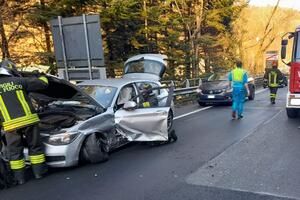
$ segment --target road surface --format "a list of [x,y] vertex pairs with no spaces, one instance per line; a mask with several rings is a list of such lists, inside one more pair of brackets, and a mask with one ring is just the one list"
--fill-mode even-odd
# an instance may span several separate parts
[[106,200],[164,200],[168,199],[177,200],[193,199],[198,200],[226,200],[245,199],[249,200],[272,199],[300,199],[300,131],[298,127],[300,123],[299,119],[287,119],[284,108],[287,89],[279,89],[279,95],[276,105],[270,105],[268,98],[268,91],[264,90],[257,95],[255,100],[246,103],[244,120],[231,120],[231,112],[229,106],[217,106],[204,109],[195,104],[187,105],[177,109],[177,114],[174,126],[179,138],[176,143],[157,147],[151,147],[141,144],[133,144],[111,154],[109,161],[101,164],[87,165],[73,168],[56,170],[47,177],[41,180],[32,180],[22,186],[0,191],[0,200],[54,200],[58,199],[87,200],[97,199]]

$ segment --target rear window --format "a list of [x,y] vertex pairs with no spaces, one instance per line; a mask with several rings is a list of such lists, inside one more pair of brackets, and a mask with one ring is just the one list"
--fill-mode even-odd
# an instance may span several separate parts
[[150,60],[137,60],[139,61],[134,61],[126,64],[125,69],[125,74],[130,73],[148,73],[158,75],[160,76],[164,69],[164,65],[161,63],[156,61]]

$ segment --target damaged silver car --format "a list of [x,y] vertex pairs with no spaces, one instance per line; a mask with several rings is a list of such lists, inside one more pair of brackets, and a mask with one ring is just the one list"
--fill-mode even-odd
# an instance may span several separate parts
[[[174,112],[173,105],[173,88],[163,88],[159,81],[165,70],[164,57],[159,55],[146,54],[129,60],[125,64],[125,74],[123,78],[119,79],[92,80],[83,82],[75,86],[66,81],[56,77],[48,76],[49,82],[49,86],[47,90],[31,94],[34,104],[38,111],[41,120],[40,123],[41,133],[45,147],[45,151],[47,163],[53,167],[65,167],[74,166],[81,162],[96,163],[108,160],[109,152],[123,145],[133,141],[150,142],[169,142],[171,139],[176,140],[176,136],[172,129]],[[140,85],[145,83],[150,84],[151,88],[150,92],[156,97],[159,105],[145,108],[141,106],[143,100]]]

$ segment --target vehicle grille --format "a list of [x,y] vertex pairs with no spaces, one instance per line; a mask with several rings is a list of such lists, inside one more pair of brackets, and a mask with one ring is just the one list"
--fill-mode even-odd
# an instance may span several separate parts
[[46,156],[46,161],[49,162],[66,161],[65,160],[65,156]]
[[223,92],[223,90],[202,90],[202,93],[205,94],[219,94]]

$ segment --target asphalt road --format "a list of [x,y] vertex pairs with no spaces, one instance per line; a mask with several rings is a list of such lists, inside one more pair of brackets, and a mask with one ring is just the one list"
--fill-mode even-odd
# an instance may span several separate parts
[[[257,95],[255,101],[246,102],[245,117],[241,120],[230,120],[230,106],[218,106],[210,108],[204,110],[197,105],[188,105],[178,109],[174,127],[179,138],[176,143],[157,147],[151,147],[141,144],[133,144],[111,154],[109,161],[105,163],[58,170],[41,180],[32,180],[22,186],[0,191],[0,200],[48,200],[65,199],[80,200],[84,199],[121,200],[163,199],[182,200],[188,199],[207,200],[222,199],[226,200],[245,199],[249,200],[264,199],[300,199],[300,144],[299,119],[292,120],[287,119],[284,108],[286,88],[279,90],[279,97],[276,105],[270,105],[268,98],[268,92],[264,91]],[[183,117],[182,114],[193,112]]]

